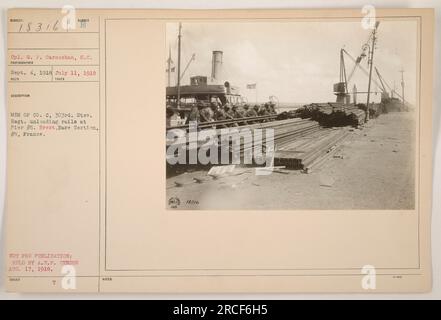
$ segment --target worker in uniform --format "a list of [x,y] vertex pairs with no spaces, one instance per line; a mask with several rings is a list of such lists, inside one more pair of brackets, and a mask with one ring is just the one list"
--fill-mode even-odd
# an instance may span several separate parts
[[214,114],[214,113],[209,104],[204,104],[200,112],[201,123],[202,122],[211,122],[215,120],[213,118]]
[[214,112],[214,117],[215,121],[217,121],[226,120],[227,118],[226,113],[225,115],[225,110],[215,102],[213,102],[212,105],[212,109]]
[[[223,108],[225,113],[226,119],[231,120],[235,119],[236,118],[235,113],[235,111],[234,111],[229,103],[226,103]],[[228,125],[231,126],[238,126],[238,125],[235,121],[235,123]]]
[[226,112],[222,106],[216,105],[216,112],[214,116],[214,118],[217,120],[215,121],[226,120],[228,119]]
[[[260,106],[257,104],[256,103],[253,107],[253,113],[255,117],[261,116],[260,115]],[[263,122],[261,120],[256,120],[255,123]]]
[[[262,105],[261,106],[259,109],[258,115],[261,116],[266,116],[270,115],[269,110],[268,103],[266,103]],[[264,122],[266,122],[269,120],[267,119],[265,119],[260,121]]]
[[264,104],[259,108],[259,113],[258,111],[259,116],[264,116],[269,115],[267,107],[269,105],[266,103]]
[[256,104],[253,108],[249,108],[246,114],[247,117],[257,117],[258,115],[257,111],[256,110],[256,106],[258,111],[258,107]]
[[276,110],[275,109],[275,104],[274,102],[270,102],[269,104],[270,110],[270,114],[277,114]]
[[265,108],[268,115],[271,115],[272,114],[271,109],[271,105],[272,104],[268,103],[266,105],[265,103]]
[[[215,120],[213,121],[218,121],[227,120],[228,118],[225,111],[224,110],[221,105],[216,102],[212,102],[211,104],[211,108],[214,114],[213,119]],[[222,128],[226,128],[228,126],[224,124],[219,124],[215,126]]]
[[[235,118],[244,118],[246,117],[246,113],[244,109],[244,108],[235,105],[235,106],[232,107],[235,108]],[[245,125],[248,123],[245,121],[241,121],[237,124],[241,125]]]
[[174,112],[172,107],[169,105],[167,105],[166,110],[166,125],[167,127],[171,127],[171,122],[173,115],[174,117]]
[[225,104],[224,108],[228,117],[231,119],[237,118],[235,116],[235,109],[234,111],[231,105],[227,103],[228,104]]
[[236,111],[238,115],[238,118],[245,118],[246,116],[246,114],[245,105],[247,109],[248,107],[248,105],[246,104],[243,106],[237,106]]
[[[258,115],[255,110],[254,108],[250,108],[247,104],[246,107],[244,106],[246,112],[245,115],[248,118],[253,118],[258,116]],[[251,120],[253,121],[248,121],[248,123],[256,123],[259,121]]]
[[198,123],[200,122],[200,114],[199,110],[201,109],[201,105],[200,107],[199,104],[192,104],[191,110],[186,120],[186,124],[187,124],[191,121],[194,121]]
[[216,102],[211,102],[210,104],[210,108],[212,112],[212,117],[213,121],[217,121],[218,119],[218,106]]

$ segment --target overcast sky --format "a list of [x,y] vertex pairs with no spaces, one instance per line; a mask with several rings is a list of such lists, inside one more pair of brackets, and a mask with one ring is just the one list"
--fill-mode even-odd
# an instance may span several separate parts
[[[232,84],[239,87],[241,94],[247,97],[249,101],[255,101],[255,90],[246,89],[247,83],[257,83],[258,101],[266,101],[271,94],[277,96],[280,102],[293,102],[302,103],[336,101],[332,91],[334,83],[339,81],[340,48],[344,48],[354,57],[358,56],[371,31],[363,29],[359,21],[347,22],[301,22],[226,22],[182,23],[182,56],[181,73],[193,53],[197,56],[188,69],[181,84],[189,84],[189,76],[200,75],[211,76],[211,58],[213,50],[223,50],[223,77]],[[378,39],[374,59],[374,64],[391,87],[396,82],[397,91],[401,92],[399,71],[403,68],[405,81],[405,99],[411,103],[415,103],[416,92],[417,54],[417,21],[381,21],[378,31]],[[171,49],[173,60],[177,66],[177,45],[178,23],[167,23],[167,44]],[[367,91],[367,78],[361,70],[357,70],[349,85],[350,92],[355,83],[359,91]],[[348,76],[354,64],[347,57],[345,61]],[[359,95],[360,102],[366,99],[366,95]],[[367,58],[361,64],[367,69]],[[373,101],[379,101],[380,96],[376,95]],[[372,90],[378,89],[374,83]]]

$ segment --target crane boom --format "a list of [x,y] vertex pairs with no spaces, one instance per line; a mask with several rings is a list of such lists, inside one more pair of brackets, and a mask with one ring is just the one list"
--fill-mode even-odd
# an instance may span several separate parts
[[[349,82],[354,74],[362,59],[363,58],[361,54],[357,59],[353,59],[354,63],[355,63],[348,77],[347,81]],[[347,51],[343,49],[343,52],[349,55]]]
[[[342,48],[341,50],[340,73],[340,82],[345,82],[345,88],[349,87],[349,83],[354,75],[354,74],[358,67],[365,75],[369,77],[370,72],[360,64],[363,59],[367,56],[366,52],[367,52],[369,48],[369,53],[371,53],[370,45],[369,43],[373,40],[375,40],[375,31],[378,26],[379,22],[376,23],[375,30],[371,33],[370,33],[367,41],[362,47],[361,54],[355,59],[349,52]],[[387,88],[393,94],[394,94],[403,100],[403,96],[390,87],[386,81],[382,76],[379,71],[377,67],[375,67],[375,71],[377,75],[378,80],[371,78],[372,82],[381,89],[382,93],[388,95]],[[345,67],[344,58],[343,54],[345,54],[351,59],[354,64],[349,74],[346,77],[346,72]],[[367,62],[372,63],[370,60]],[[368,89],[368,95],[370,90]],[[372,44],[375,45],[375,43]]]
[[[355,67],[356,67],[360,68],[367,77],[369,74],[368,70],[366,70],[363,66],[359,64],[359,61],[357,64],[357,60],[345,50],[344,49],[344,53],[355,63]],[[381,86],[380,82],[379,84],[375,79],[372,79],[374,83],[378,86]],[[348,77],[348,81],[349,83],[349,79]]]
[[383,79],[378,70],[376,66],[375,69],[375,70],[378,78],[381,84],[381,87],[384,93],[387,93],[387,91],[383,82]]
[[346,95],[348,92],[348,81],[346,73],[346,69],[344,59],[344,54],[343,56],[344,49],[341,49],[340,54],[340,83],[344,83],[344,88]]
[[379,75],[380,81],[382,81],[388,89],[400,98],[403,99],[401,95],[393,89],[391,87],[381,75],[378,70],[376,70],[378,75]]

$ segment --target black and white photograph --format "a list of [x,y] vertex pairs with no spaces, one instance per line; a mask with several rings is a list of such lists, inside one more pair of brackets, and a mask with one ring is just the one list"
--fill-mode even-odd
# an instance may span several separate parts
[[417,176],[416,167],[419,111],[418,102],[419,49],[418,22],[409,18],[377,19],[362,21],[358,19],[277,21],[167,22],[165,71],[166,101],[166,207],[170,210],[402,210],[415,209]]
[[167,319],[224,318],[246,316],[277,319],[287,312],[273,299],[435,299],[440,297],[441,218],[440,181],[441,68],[439,38],[441,5],[434,0],[418,1],[380,0],[369,3],[353,0],[350,7],[340,1],[281,1],[261,3],[242,1],[168,3],[134,0],[129,4],[81,5],[78,0],[66,5],[19,6],[20,0],[4,0],[4,63],[0,64],[3,74],[3,146],[3,217],[0,226],[4,231],[0,299],[74,297],[110,298],[171,299],[172,303],[157,304]]

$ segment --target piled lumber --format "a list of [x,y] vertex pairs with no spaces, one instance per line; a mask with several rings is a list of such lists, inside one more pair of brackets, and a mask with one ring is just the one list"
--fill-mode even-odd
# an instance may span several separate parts
[[341,128],[323,128],[323,129],[300,138],[280,144],[277,147],[274,160],[274,165],[283,165],[291,169],[301,169],[305,170],[315,162],[318,161],[325,156],[348,136],[348,131]]

